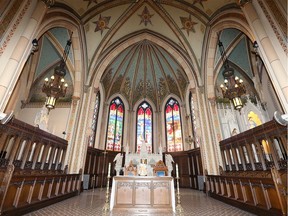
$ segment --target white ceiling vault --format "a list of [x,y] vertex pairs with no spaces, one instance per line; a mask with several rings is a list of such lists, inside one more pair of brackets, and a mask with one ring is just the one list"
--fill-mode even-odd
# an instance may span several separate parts
[[[157,105],[170,93],[174,94],[184,100],[189,83],[203,84],[204,75],[206,38],[210,23],[216,16],[224,10],[241,10],[236,0],[135,0],[56,0],[53,8],[67,10],[78,18],[84,30],[85,50],[82,50],[86,66],[84,84],[91,85],[96,76],[100,75],[106,99],[118,91],[127,98],[131,106],[141,98],[147,97]],[[45,59],[45,51],[40,51],[39,61],[35,81],[47,74],[51,73],[47,66],[55,64],[56,60],[62,54],[59,48],[52,48],[56,43],[64,48],[69,33],[58,28],[49,30],[42,38],[42,49],[50,49],[51,56]],[[136,37],[144,32],[157,39],[153,41],[147,39],[131,41],[131,37]],[[100,71],[100,65],[111,50],[117,50],[106,64],[106,68]],[[123,49],[119,49],[126,41],[130,43]],[[68,60],[73,63],[73,50]],[[73,74],[68,78],[73,86]],[[232,37],[226,37],[230,42]],[[175,52],[181,54],[176,57]],[[58,44],[54,41],[59,38]],[[216,55],[217,61],[220,57]],[[53,44],[51,41],[53,34]],[[186,64],[185,69],[183,60]]]

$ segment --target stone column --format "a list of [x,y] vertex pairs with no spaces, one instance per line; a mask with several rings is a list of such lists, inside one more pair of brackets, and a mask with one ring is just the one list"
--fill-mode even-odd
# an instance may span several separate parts
[[287,83],[288,78],[287,71],[285,71],[284,67],[280,60],[277,52],[270,39],[267,34],[258,14],[253,5],[251,0],[239,0],[239,3],[248,22],[255,35],[257,41],[259,45],[260,50],[264,56],[269,75],[271,79],[275,89],[282,105],[286,113],[288,112],[288,81]]
[[0,76],[0,110],[4,110],[6,105],[8,102],[10,94],[14,87],[21,72],[21,68],[20,67],[23,61],[23,57],[27,51],[27,47],[29,44],[33,35],[38,27],[43,18],[45,14],[47,9],[47,5],[45,3],[49,4],[53,1],[47,1],[44,3],[43,1],[39,1],[36,6],[32,15],[26,26],[28,26],[20,37],[17,44],[10,57],[6,65],[3,65],[4,71]]
[[221,140],[221,125],[220,121],[218,117],[216,97],[212,98],[208,98],[209,104],[210,113],[212,114],[211,117],[212,122],[211,122],[214,128],[211,134],[211,139],[214,141],[212,141],[214,144],[214,152],[216,153],[215,157],[217,160],[217,168],[219,165],[223,165],[221,163],[221,156],[219,143]]

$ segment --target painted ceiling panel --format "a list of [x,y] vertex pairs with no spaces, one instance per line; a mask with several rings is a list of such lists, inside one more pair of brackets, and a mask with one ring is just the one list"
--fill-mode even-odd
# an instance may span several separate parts
[[[206,14],[206,15],[211,16],[213,13],[224,5],[235,3],[237,3],[237,0],[181,0],[181,2],[183,2],[192,7],[194,7]],[[89,10],[91,11],[93,9],[102,5],[106,2],[106,3],[110,3],[112,1],[108,0],[68,0],[70,1],[64,0],[56,0],[56,2],[60,2],[69,6],[76,12],[81,16]],[[130,1],[125,1],[130,3],[128,4],[140,2],[140,0],[132,0]],[[156,4],[160,4],[158,3],[162,1],[155,1]],[[124,0],[116,0],[120,2]],[[167,2],[163,1],[166,2],[162,4],[163,6]]]
[[[140,98],[147,97],[157,106],[158,100],[157,98],[162,99],[167,95],[169,89],[173,93],[180,97],[183,95],[188,83],[188,78],[184,73],[178,72],[183,70],[177,61],[165,50],[158,45],[148,40],[144,40],[130,46],[116,57],[111,63],[103,76],[102,83],[106,92],[107,98],[109,98],[117,89],[125,95],[130,105],[134,105]],[[111,74],[113,73],[115,78],[111,79]],[[123,63],[119,63],[122,59]],[[110,72],[112,67],[113,72]],[[133,97],[128,97],[130,95]]]
[[229,60],[236,64],[237,65],[252,79],[253,77],[250,60],[249,61],[249,56],[250,56],[248,52],[246,38],[243,38],[233,50],[233,51],[229,56]]
[[[227,49],[227,48],[237,36],[238,36],[242,33],[238,30],[233,28],[229,28],[224,30],[223,30],[220,37],[220,41],[221,41],[225,50]],[[215,59],[216,59],[215,64],[219,61],[221,57],[219,49],[219,46],[217,46],[216,56]]]
[[[115,23],[123,13],[123,12],[127,10],[128,5],[123,5],[114,8],[110,8],[109,11],[104,11],[91,18],[85,25],[86,40],[88,49],[87,50],[88,58],[89,62],[90,62],[95,54],[95,52],[101,41],[109,31]],[[103,26],[103,29],[99,28],[97,28],[97,24]],[[111,44],[113,40],[109,40]],[[101,14],[101,18],[100,20],[100,16]]]
[[[48,31],[56,38],[58,43],[60,43],[63,49],[64,50],[68,40],[69,40],[70,36],[68,30],[64,28],[54,28]],[[72,44],[70,49],[68,57],[70,61],[74,64],[73,49],[73,44]],[[61,53],[61,57],[63,54],[64,53]]]
[[184,1],[193,5],[205,13],[209,16],[213,15],[213,13],[223,6],[228,4],[235,3],[238,1],[236,0],[186,0]]
[[[188,40],[186,42],[186,46],[193,50],[192,57],[196,59],[200,66],[201,62],[200,58],[201,60],[203,42],[206,25],[205,21],[208,22],[208,20],[203,17],[199,16],[199,13],[195,14],[191,13],[187,13],[187,11],[175,8],[175,7],[168,6],[164,6],[168,13],[175,23],[180,31],[181,36],[184,40]],[[183,45],[181,43],[181,47],[185,49]]]
[[[113,36],[112,41],[114,42],[127,35],[127,34],[139,31],[145,29],[155,32],[156,32],[164,36],[177,44],[181,43],[175,34],[159,14],[155,11],[148,5],[147,4],[143,4],[143,6],[138,9],[125,23],[117,32],[117,34]],[[141,17],[145,7],[146,7],[148,11],[146,15],[150,14],[151,17],[148,19],[151,21],[144,22]]]
[[[40,59],[36,69],[35,75],[35,79],[36,79],[50,67],[56,63],[61,57],[59,53],[57,52],[55,48],[50,42],[45,35],[42,38],[42,47],[40,50]],[[41,56],[45,56],[45,58],[43,57]],[[48,54],[49,52],[49,56]]]

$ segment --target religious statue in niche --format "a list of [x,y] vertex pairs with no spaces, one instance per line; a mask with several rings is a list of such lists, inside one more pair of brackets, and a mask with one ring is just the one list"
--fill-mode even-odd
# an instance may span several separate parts
[[147,176],[147,172],[148,174],[147,169],[147,159],[140,159],[140,164],[138,166],[138,175],[143,176]]
[[129,164],[125,169],[124,171],[124,175],[131,176],[136,176],[137,174],[137,169],[133,164],[131,160]]

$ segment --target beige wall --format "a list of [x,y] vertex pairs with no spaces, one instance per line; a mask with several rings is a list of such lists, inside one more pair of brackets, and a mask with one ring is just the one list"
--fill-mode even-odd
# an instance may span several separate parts
[[[53,134],[62,138],[64,137],[65,138],[62,133],[67,130],[66,129],[70,108],[54,108],[56,109],[50,111],[48,125],[48,131]],[[34,122],[36,115],[41,109],[42,108],[25,108],[20,111],[15,117],[20,120],[32,125],[35,125]]]

